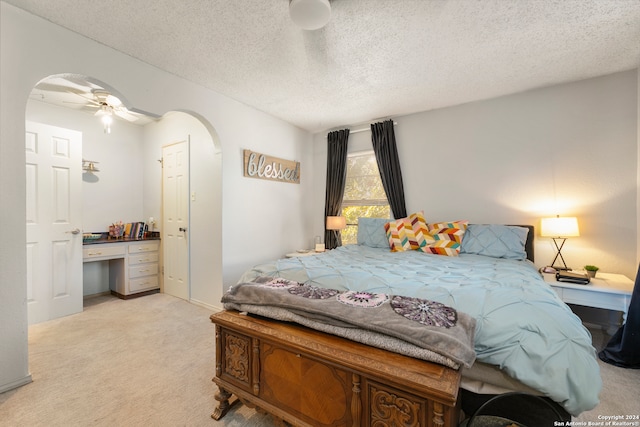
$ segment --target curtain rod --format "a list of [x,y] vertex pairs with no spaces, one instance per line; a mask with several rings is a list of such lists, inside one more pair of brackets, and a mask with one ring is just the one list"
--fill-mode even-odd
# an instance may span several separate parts
[[[351,134],[356,133],[367,131],[371,131],[370,126],[369,127],[358,129],[352,130],[351,129],[349,133]],[[394,127],[396,124],[397,126],[397,122],[393,122]]]

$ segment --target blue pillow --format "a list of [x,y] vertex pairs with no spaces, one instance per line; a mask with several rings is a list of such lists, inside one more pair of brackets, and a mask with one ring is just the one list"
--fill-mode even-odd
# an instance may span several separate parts
[[460,254],[475,254],[498,258],[522,260],[526,259],[525,244],[529,230],[523,227],[500,225],[488,225],[470,224],[462,240]]
[[358,222],[357,241],[358,245],[362,245],[375,248],[385,248],[389,249],[389,241],[385,233],[384,225],[392,219],[380,218],[375,218],[359,217]]

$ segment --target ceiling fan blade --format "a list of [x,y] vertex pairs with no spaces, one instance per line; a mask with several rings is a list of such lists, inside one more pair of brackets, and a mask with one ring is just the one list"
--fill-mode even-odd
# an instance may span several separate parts
[[135,114],[126,110],[121,109],[117,109],[114,114],[121,118],[130,122],[135,122],[139,119],[138,118]]
[[34,87],[34,89],[42,91],[51,92],[66,93],[70,93],[78,95],[87,94],[80,89],[78,89],[62,85],[55,84],[43,82]]
[[64,101],[63,99],[62,103],[65,104],[79,105],[82,106],[89,108],[99,108],[102,106],[101,105],[91,100],[87,100],[86,102],[82,102]]
[[97,86],[86,80],[88,79],[84,76],[73,74],[65,74],[60,78],[69,82],[74,85],[84,88],[86,88],[84,92],[88,92]]
[[90,94],[86,93],[87,94],[76,94],[86,100],[87,102],[98,105],[101,105],[100,101],[98,100]]

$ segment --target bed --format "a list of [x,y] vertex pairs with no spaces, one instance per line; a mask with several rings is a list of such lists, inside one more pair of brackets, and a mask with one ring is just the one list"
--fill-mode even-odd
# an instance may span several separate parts
[[[569,414],[577,415],[596,406],[602,383],[590,334],[580,321],[544,281],[533,263],[533,226],[465,225],[456,253],[452,256],[418,250],[389,251],[389,237],[381,220],[360,218],[357,245],[347,245],[321,254],[278,260],[258,265],[247,271],[229,293],[242,284],[252,284],[269,279],[282,282],[289,281],[319,289],[335,290],[339,293],[358,292],[405,297],[434,302],[454,310],[460,319],[471,318],[474,322],[471,335],[473,356],[444,355],[449,362],[453,360],[462,377],[460,386],[472,399],[479,396],[490,396],[511,391],[523,391],[544,396],[555,402]],[[263,310],[248,301],[235,300],[226,296],[225,308],[251,312],[255,309],[257,315],[270,316],[270,309]],[[291,317],[279,320],[298,321]]]

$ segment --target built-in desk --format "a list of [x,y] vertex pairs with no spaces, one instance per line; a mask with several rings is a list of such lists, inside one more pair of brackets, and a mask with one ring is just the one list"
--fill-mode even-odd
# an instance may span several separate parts
[[124,299],[136,297],[158,292],[160,287],[159,276],[159,239],[131,240],[112,240],[103,239],[83,243],[83,262],[109,261],[109,287],[112,294]]

